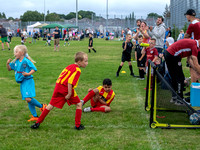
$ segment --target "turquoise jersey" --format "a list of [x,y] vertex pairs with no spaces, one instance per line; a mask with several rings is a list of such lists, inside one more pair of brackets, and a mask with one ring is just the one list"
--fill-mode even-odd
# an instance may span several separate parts
[[11,69],[15,71],[15,78],[17,83],[21,83],[24,79],[29,79],[34,77],[32,75],[28,76],[23,76],[23,74],[21,73],[25,72],[29,73],[32,70],[37,71],[36,67],[34,65],[30,60],[25,57],[24,58],[21,63],[18,59],[13,63],[12,62],[8,65],[10,65]]

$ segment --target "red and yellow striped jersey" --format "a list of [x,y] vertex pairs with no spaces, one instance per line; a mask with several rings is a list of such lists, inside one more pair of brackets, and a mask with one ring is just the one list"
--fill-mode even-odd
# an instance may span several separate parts
[[68,66],[62,71],[57,80],[56,83],[61,84],[65,86],[68,86],[68,82],[70,84],[72,84],[73,88],[76,88],[78,84],[79,78],[81,73],[81,69],[77,66],[79,65],[73,64],[72,64]]
[[100,86],[96,88],[99,90],[99,95],[104,97],[106,99],[106,103],[108,104],[108,107],[113,100],[115,96],[115,94],[113,90],[111,90],[111,91],[107,93],[104,89],[103,86]]

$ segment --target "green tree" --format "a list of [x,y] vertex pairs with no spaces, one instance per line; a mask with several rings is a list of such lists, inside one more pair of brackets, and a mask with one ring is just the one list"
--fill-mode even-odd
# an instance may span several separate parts
[[170,7],[166,4],[165,10],[163,14],[164,17],[166,18],[170,18]]
[[90,11],[85,11],[81,10],[78,12],[79,16],[80,14],[82,18],[85,18],[92,19],[92,15],[93,15],[93,19],[94,17],[95,19],[96,15],[94,12]]
[[51,13],[47,15],[46,18],[47,21],[60,21],[60,16],[58,14],[54,13]]
[[13,17],[9,17],[8,20],[14,20],[14,18]]
[[156,18],[160,16],[161,15],[159,15],[156,13],[149,13],[147,16],[147,18]]
[[6,19],[6,16],[4,12],[2,14],[2,18]]
[[188,28],[188,24],[187,21],[184,25],[184,27],[182,28],[184,32],[184,34],[187,30]]
[[21,17],[20,15],[20,19],[25,22],[30,21],[42,21],[44,18],[44,14],[42,14],[37,11],[26,11]]
[[176,27],[174,23],[172,30],[171,29],[172,35],[172,37],[175,39],[177,39],[179,34],[179,28]]
[[69,13],[69,14],[65,16],[65,19],[70,20],[68,19],[76,18],[76,13],[72,12]]

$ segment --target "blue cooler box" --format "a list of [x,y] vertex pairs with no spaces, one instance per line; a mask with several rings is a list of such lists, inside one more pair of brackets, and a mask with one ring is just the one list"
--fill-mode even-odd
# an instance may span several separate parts
[[200,105],[200,83],[192,83],[190,89],[190,102],[192,107],[199,107]]

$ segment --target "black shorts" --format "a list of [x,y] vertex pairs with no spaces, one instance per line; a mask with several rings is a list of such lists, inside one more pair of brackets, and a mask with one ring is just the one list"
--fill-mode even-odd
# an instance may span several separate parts
[[90,47],[93,47],[93,44],[89,45],[91,44],[87,45]]
[[131,60],[131,54],[127,53],[122,53],[122,56],[121,61],[123,62],[127,61],[130,62]]
[[137,60],[137,67],[145,67],[146,62],[146,58],[143,58],[141,61]]

